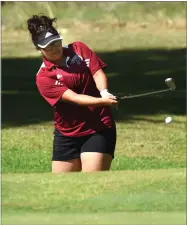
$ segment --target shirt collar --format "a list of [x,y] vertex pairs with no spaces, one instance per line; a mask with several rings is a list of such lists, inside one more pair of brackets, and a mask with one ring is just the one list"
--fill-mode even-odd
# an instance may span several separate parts
[[57,68],[55,67],[59,66],[49,61],[44,57],[43,56],[43,61],[45,65],[45,67],[49,70],[53,69],[51,68]]

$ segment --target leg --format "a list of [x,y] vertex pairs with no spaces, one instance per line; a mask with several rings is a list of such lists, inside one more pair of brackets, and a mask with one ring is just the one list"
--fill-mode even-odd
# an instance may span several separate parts
[[114,158],[114,154],[116,142],[116,129],[114,126],[113,128],[109,128],[104,130],[100,132],[98,132],[90,136],[82,146],[81,149],[81,153],[82,171],[87,172],[96,171],[109,170],[111,165],[112,159]]
[[93,152],[83,152],[85,153],[81,153],[82,171],[85,172],[91,172],[98,171],[109,170],[110,168],[113,157],[110,155],[105,153]]
[[81,168],[80,151],[79,143],[78,139],[70,137],[65,136],[60,133],[58,129],[55,129],[54,134],[53,148],[52,163],[52,173],[70,172],[81,171],[82,167]]
[[81,170],[81,163],[80,159],[71,159],[73,160],[65,161],[52,161],[52,173],[70,172],[82,171]]

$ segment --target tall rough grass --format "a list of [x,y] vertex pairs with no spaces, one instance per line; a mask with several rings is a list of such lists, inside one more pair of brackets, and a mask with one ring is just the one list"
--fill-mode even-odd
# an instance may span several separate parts
[[59,22],[59,23],[73,25],[71,24],[76,22],[87,23],[121,23],[123,24],[129,22],[141,23],[142,22],[151,22],[149,23],[161,22],[164,20],[170,23],[174,20],[185,20],[186,14],[186,2],[51,2],[42,2],[8,2],[2,6],[2,25],[3,29],[26,29],[26,20],[34,14],[38,14],[40,13],[45,14],[51,17],[57,17]]

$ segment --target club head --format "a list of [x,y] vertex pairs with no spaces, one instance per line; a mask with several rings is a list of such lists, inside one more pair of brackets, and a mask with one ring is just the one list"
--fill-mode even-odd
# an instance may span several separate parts
[[171,89],[169,90],[175,90],[176,88],[175,81],[171,78],[167,78],[165,81],[166,85]]

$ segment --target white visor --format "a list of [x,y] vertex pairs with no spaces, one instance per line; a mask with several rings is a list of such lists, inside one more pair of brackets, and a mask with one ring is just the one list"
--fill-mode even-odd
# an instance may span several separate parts
[[47,43],[39,44],[38,43],[38,47],[42,48],[46,48],[47,46],[55,41],[59,40],[63,40],[62,39],[61,37],[56,37],[58,38],[54,38],[52,39],[47,41]]

